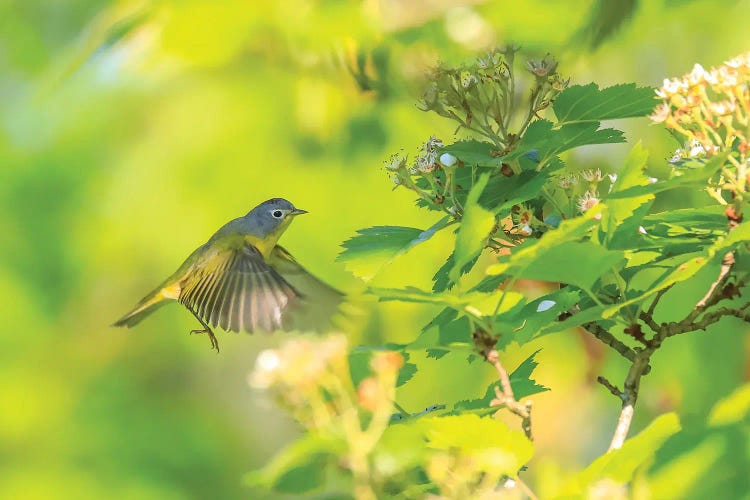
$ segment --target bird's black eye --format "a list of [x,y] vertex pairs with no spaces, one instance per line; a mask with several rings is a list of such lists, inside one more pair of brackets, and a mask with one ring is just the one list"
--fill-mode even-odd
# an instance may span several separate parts
[[277,219],[282,217],[283,214],[281,210],[275,210],[272,212],[272,216]]

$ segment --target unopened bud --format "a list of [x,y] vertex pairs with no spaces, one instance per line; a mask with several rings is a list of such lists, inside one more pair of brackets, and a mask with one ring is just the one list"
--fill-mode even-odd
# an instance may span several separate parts
[[439,158],[440,163],[444,166],[446,167],[450,167],[454,166],[457,162],[457,158],[451,154],[449,153],[443,153]]

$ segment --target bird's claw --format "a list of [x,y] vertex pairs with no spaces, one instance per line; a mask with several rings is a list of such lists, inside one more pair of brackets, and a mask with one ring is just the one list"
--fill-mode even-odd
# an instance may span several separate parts
[[219,347],[217,339],[213,331],[209,328],[205,328],[203,329],[197,329],[191,330],[190,334],[207,334],[210,340],[211,348],[216,350],[219,354]]

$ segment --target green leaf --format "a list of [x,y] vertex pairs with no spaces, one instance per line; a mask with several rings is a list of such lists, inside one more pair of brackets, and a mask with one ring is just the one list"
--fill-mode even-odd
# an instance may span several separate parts
[[566,484],[560,496],[569,495],[577,495],[587,491],[588,487],[604,479],[611,480],[617,483],[626,483],[631,481],[636,470],[650,460],[665,441],[680,430],[679,419],[675,413],[669,413],[658,417],[645,429],[636,436],[627,440],[620,449],[610,451],[596,459],[593,463],[577,476]]
[[342,440],[316,434],[306,434],[279,453],[263,468],[246,474],[244,478],[245,483],[251,486],[258,486],[280,492],[300,494],[307,492],[322,486],[325,477],[324,470],[329,458],[334,458],[345,451],[346,445]]
[[659,448],[644,478],[652,497],[666,500],[688,498],[735,498],[740,491],[750,491],[750,449],[748,445],[748,431],[750,427],[750,384],[746,384],[727,397],[719,401],[712,410],[708,425],[692,423],[670,438]]
[[581,39],[587,43],[591,49],[596,49],[604,42],[609,39],[620,29],[622,25],[631,20],[639,4],[638,0],[621,0],[617,2],[612,2],[609,0],[597,0],[590,6],[588,19],[576,37]]
[[444,147],[440,149],[439,153],[448,153],[454,156],[466,166],[489,166],[494,167],[500,165],[500,160],[492,153],[497,148],[493,144],[475,140],[463,140]]
[[[454,266],[454,253],[451,254],[446,261],[438,270],[433,277],[434,283],[432,288],[433,292],[441,293],[452,288],[455,283],[449,278],[449,274]],[[477,260],[478,256],[476,258],[471,260],[465,264],[461,271],[461,276],[469,272],[470,272]]]
[[370,287],[367,292],[378,297],[380,301],[389,301],[396,300],[400,301],[440,305],[454,308],[461,309],[473,300],[479,300],[485,297],[485,294],[477,293],[470,293],[458,295],[449,292],[437,293],[422,290],[415,287],[406,287],[402,289],[397,289]]
[[486,273],[493,275],[506,274],[511,267],[523,269],[527,266],[535,263],[546,251],[562,243],[579,239],[598,223],[596,217],[602,217],[604,206],[600,204],[593,207],[580,217],[563,221],[557,229],[547,232],[542,239],[525,244],[518,250],[513,252],[510,258],[500,263],[489,267]]
[[522,466],[531,459],[533,452],[533,444],[519,431],[513,431],[503,422],[490,418],[482,418],[473,414],[465,414],[443,417],[425,417],[417,421],[424,431],[428,448],[452,452],[471,457],[477,468],[494,474],[515,477]]
[[517,342],[522,345],[543,335],[555,331],[559,323],[559,317],[580,301],[581,291],[568,286],[552,293],[540,297],[520,308],[510,317],[499,315],[495,322],[502,331],[513,331],[512,337]]
[[706,181],[719,172],[726,162],[728,151],[724,151],[712,157],[708,161],[695,159],[689,163],[695,167],[691,168],[684,167],[675,169],[671,178],[648,184],[649,185],[636,185],[621,189],[616,192],[610,193],[607,197],[608,202],[614,199],[621,198],[629,198],[651,194],[655,194],[666,191],[678,188],[692,188],[698,191],[704,189]]
[[645,116],[651,113],[658,102],[653,89],[649,87],[638,87],[633,83],[617,85],[600,90],[594,82],[587,85],[577,85],[568,87],[556,98],[553,104],[553,109],[559,123],[587,121],[594,121]]
[[479,255],[485,246],[490,232],[495,225],[495,215],[478,204],[478,200],[489,179],[489,173],[480,177],[470,191],[464,210],[464,215],[457,235],[454,254],[454,264],[449,274],[451,281],[456,282],[460,279],[464,266]]
[[[564,283],[574,285],[584,290],[590,291],[594,283],[603,275],[610,272],[615,265],[624,259],[624,252],[608,250],[589,241],[578,242],[572,241],[565,241],[555,245],[548,244],[546,236],[532,246],[525,248],[509,258],[508,262],[495,265],[488,269],[489,273],[500,273],[510,275],[517,279],[521,278]],[[534,254],[533,259],[520,254],[525,251],[529,254]]]
[[750,416],[750,382],[735,390],[736,391],[729,396],[717,402],[711,411],[709,419],[709,424],[715,426],[726,425],[749,420]]
[[507,155],[506,159],[513,159],[536,149],[541,158],[548,159],[562,152],[585,145],[590,145],[626,142],[621,131],[614,129],[599,129],[599,121],[555,125],[551,121],[542,119],[534,122],[529,126],[519,145],[511,154]]
[[344,251],[337,256],[337,261],[344,262],[349,270],[357,276],[365,280],[369,280],[385,265],[390,262],[396,257],[406,252],[414,246],[428,240],[438,231],[446,227],[451,221],[451,217],[445,217],[426,230],[421,230],[416,228],[396,226],[379,226],[358,230],[357,235],[349,239],[342,244]]
[[[631,150],[626,158],[623,166],[619,173],[616,181],[612,187],[610,193],[617,193],[636,186],[646,186],[650,184],[649,179],[644,173],[648,157],[648,151],[643,148],[639,141]],[[604,231],[613,235],[616,228],[633,213],[636,208],[655,197],[652,193],[620,199],[609,200],[609,195],[606,201],[609,210],[609,216],[602,225]]]
[[639,142],[631,150],[627,157],[615,183],[605,201],[608,208],[608,216],[602,222],[602,230],[608,243],[609,248],[621,248],[632,247],[635,239],[644,236],[638,233],[638,228],[650,207],[650,203],[654,198],[653,194],[646,194],[625,198],[608,199],[611,193],[617,193],[632,187],[650,185],[649,179],[644,173],[648,157],[648,153]]
[[653,283],[647,290],[632,297],[625,301],[610,306],[602,311],[602,318],[611,318],[621,309],[630,305],[640,303],[649,297],[668,287],[691,278],[714,258],[722,258],[725,253],[733,249],[740,244],[750,241],[750,222],[744,222],[735,227],[733,231],[726,236],[718,238],[714,244],[710,246],[699,256],[690,256],[685,260],[678,263],[669,271],[664,274],[663,278]]
[[506,216],[513,205],[520,204],[538,197],[554,169],[547,168],[540,172],[532,171],[525,171],[511,177],[500,175],[491,178],[479,199],[479,204],[500,216]]
[[[511,384],[516,400],[549,390],[549,388],[539,384],[531,378],[532,374],[538,363],[534,357],[540,352],[537,350],[519,365],[509,376]],[[494,413],[495,409],[490,407],[490,403],[495,397],[495,392],[494,388],[499,385],[499,381],[493,381],[488,387],[483,397],[476,399],[459,401],[455,404],[451,412],[452,414],[483,409],[488,410],[488,413]]]
[[410,425],[411,418],[398,420],[399,425],[390,425],[383,433],[374,452],[372,461],[376,468],[387,466],[387,470],[378,471],[388,476],[392,476],[400,472],[421,466],[424,462],[427,451],[424,445],[424,433],[420,425]]

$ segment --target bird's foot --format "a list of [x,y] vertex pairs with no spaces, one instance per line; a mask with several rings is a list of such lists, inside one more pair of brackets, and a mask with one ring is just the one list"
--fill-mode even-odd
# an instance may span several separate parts
[[211,348],[216,350],[219,354],[219,347],[217,339],[213,331],[209,328],[205,328],[203,329],[199,329],[191,330],[190,334],[207,334],[210,340]]

